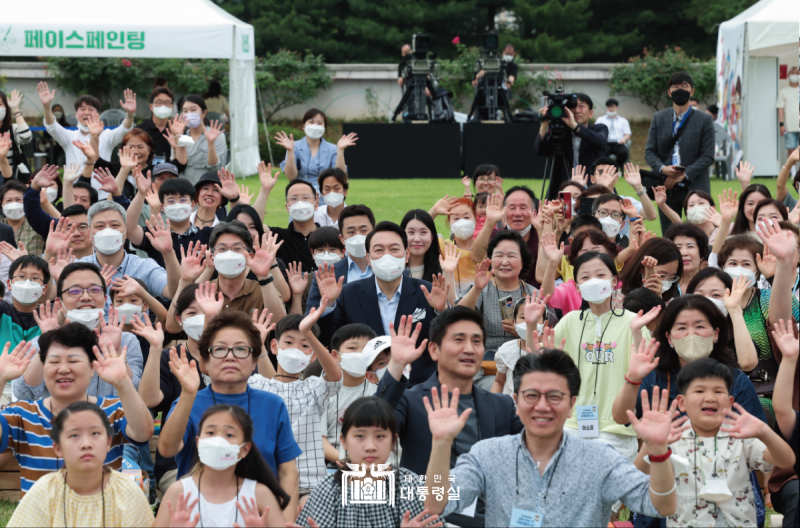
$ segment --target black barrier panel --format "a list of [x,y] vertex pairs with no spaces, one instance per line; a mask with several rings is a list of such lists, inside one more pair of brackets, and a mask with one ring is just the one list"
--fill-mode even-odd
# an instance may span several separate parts
[[359,138],[356,145],[345,150],[349,176],[358,179],[442,178],[460,179],[462,167],[461,140],[459,124],[408,124],[402,123],[388,124],[363,124],[345,123],[342,130],[346,134],[355,132]]
[[[539,123],[511,123],[505,124],[483,123],[466,123],[464,127],[463,149],[464,155],[464,174],[471,177],[476,167],[482,164],[491,164],[499,166],[503,178],[526,179],[541,179],[544,172],[546,158],[536,155],[534,148],[534,141],[539,129]],[[534,189],[538,196],[540,189]]]

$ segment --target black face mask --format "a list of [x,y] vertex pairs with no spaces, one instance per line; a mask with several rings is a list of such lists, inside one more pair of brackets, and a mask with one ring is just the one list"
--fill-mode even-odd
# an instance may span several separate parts
[[673,91],[670,97],[673,102],[679,106],[682,106],[689,102],[691,95],[687,90],[681,89]]

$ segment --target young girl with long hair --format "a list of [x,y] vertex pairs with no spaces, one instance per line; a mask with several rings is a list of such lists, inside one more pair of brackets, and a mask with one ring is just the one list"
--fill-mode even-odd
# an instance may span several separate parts
[[198,460],[190,473],[184,478],[171,485],[163,498],[168,508],[160,508],[154,527],[200,526],[284,526],[286,522],[282,512],[290,501],[290,497],[281,487],[277,478],[261,456],[253,440],[253,421],[241,407],[235,405],[219,404],[208,408],[201,418],[197,443]]
[[[390,455],[397,447],[397,421],[392,407],[383,399],[372,397],[362,397],[351,403],[343,415],[340,438],[341,444],[346,453],[346,467],[328,476],[315,487],[298,517],[296,527],[335,526],[341,528],[369,526],[374,528],[389,527],[419,527],[434,528],[442,526],[437,515],[426,516],[428,512],[415,494],[400,493],[402,485],[410,488],[420,482],[418,475],[403,467],[393,468],[387,462]],[[384,490],[388,497],[394,494],[394,506],[384,503],[351,503],[354,480],[365,484],[369,483]],[[343,497],[348,500],[343,507]]]
[[139,486],[121,473],[105,467],[104,462],[111,447],[113,433],[108,417],[96,404],[86,401],[78,401],[70,404],[55,417],[50,434],[55,452],[64,462],[63,469],[40,478],[20,502],[7,525],[11,527],[36,527],[69,526],[104,527],[108,526],[127,527],[152,526],[153,514],[147,499]]

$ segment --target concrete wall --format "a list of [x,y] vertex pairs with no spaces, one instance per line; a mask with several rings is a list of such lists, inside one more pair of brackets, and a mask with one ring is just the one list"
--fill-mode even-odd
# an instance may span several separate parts
[[[393,64],[330,64],[329,68],[335,74],[332,89],[320,92],[305,105],[296,105],[277,114],[278,119],[288,118],[299,119],[308,108],[314,106],[321,108],[332,118],[352,120],[369,117],[389,117],[399,102],[403,93],[397,83],[397,66]],[[595,102],[595,117],[605,114],[604,103],[609,96],[609,69],[613,64],[555,64],[546,66],[560,73],[563,79],[566,91],[580,91],[589,94]],[[51,78],[43,62],[0,62],[0,75],[6,76],[5,93],[17,89],[25,94],[22,106],[23,115],[33,117],[42,115],[36,88],[37,83]],[[631,119],[650,119],[654,112],[635,98],[615,96],[621,103],[620,114]],[[51,88],[58,90],[55,102],[63,105],[67,113],[72,113],[75,96],[64,92],[51,84]],[[139,93],[139,113],[143,118],[149,115],[146,94]],[[521,65],[521,71],[542,71],[546,65]],[[466,101],[457,106],[457,111],[468,112],[470,102]],[[367,96],[370,92],[373,96],[370,103]],[[533,105],[538,106],[539,102],[535,101]]]

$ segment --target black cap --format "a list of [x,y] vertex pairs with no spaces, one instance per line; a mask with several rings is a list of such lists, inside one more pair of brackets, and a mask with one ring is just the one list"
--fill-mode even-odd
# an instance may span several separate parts
[[[199,195],[198,197],[200,187],[207,183],[211,182],[217,184],[221,187],[221,180],[216,172],[208,172],[203,175],[194,186],[196,193],[196,199],[199,204]],[[222,196],[221,206],[224,207],[229,203],[226,197]]]
[[177,177],[179,176],[179,172],[177,167],[170,163],[165,162],[156,165],[153,169],[152,174],[153,177],[166,173],[172,174]]

